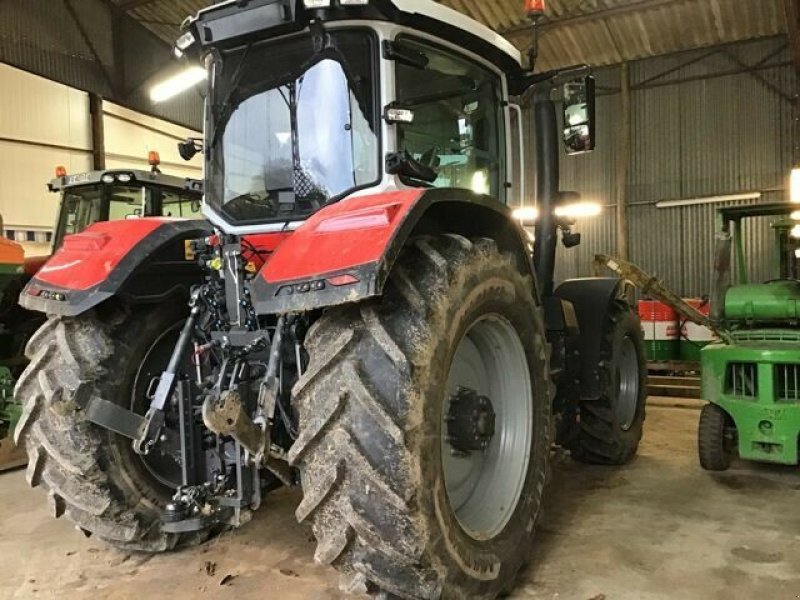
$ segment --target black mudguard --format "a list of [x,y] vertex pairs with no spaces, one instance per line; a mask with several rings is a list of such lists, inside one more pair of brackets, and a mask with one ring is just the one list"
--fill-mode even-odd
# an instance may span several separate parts
[[564,281],[555,291],[554,296],[567,301],[573,306],[580,330],[579,347],[579,365],[580,381],[579,388],[581,400],[595,400],[601,396],[600,370],[599,366],[604,330],[608,318],[609,308],[614,301],[622,300],[633,307],[635,288],[631,282],[616,278],[581,278]]

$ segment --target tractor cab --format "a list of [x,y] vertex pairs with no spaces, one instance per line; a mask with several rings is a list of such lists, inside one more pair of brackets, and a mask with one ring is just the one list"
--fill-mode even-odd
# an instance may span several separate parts
[[53,248],[57,250],[62,244],[65,236],[78,233],[97,222],[153,216],[162,216],[178,218],[201,218],[202,183],[196,180],[163,174],[157,169],[158,159],[151,154],[150,160],[153,165],[152,171],[129,169],[102,170],[71,174],[67,174],[63,167],[56,167],[56,177],[48,183],[49,191],[60,193],[60,206],[53,238]]
[[[211,222],[231,233],[292,229],[321,208],[342,199],[395,189],[462,189],[515,207],[525,203],[525,169],[518,166],[524,154],[521,118],[511,119],[520,108],[510,101],[537,81],[552,79],[551,92],[560,83],[564,112],[563,136],[569,152],[592,150],[594,92],[583,68],[572,73],[532,75],[523,68],[520,52],[498,33],[436,3],[380,0],[290,0],[223,3],[207,8],[185,24],[185,34],[177,41],[176,54],[205,63],[210,73],[206,117],[206,214]],[[189,158],[201,149],[193,139],[182,146],[181,155]]]

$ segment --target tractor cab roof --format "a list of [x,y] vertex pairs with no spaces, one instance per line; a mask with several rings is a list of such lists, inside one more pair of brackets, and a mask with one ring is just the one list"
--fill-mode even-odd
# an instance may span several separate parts
[[719,208],[718,212],[724,221],[737,221],[745,218],[767,216],[778,216],[787,215],[798,209],[798,205],[784,202],[778,203],[767,203],[736,206],[731,206]]
[[48,184],[49,191],[55,192],[74,187],[100,183],[133,186],[147,184],[153,184],[195,194],[202,195],[203,187],[202,181],[169,175],[158,172],[133,169],[114,169],[112,170],[98,170],[72,174],[67,174],[52,179]]
[[[184,33],[176,44],[176,53],[191,52],[200,56],[212,48],[224,49],[233,48],[254,41],[273,38],[302,31],[314,20],[323,24],[339,21],[355,22],[359,20],[386,21],[402,25],[435,36],[469,50],[489,60],[510,76],[517,76],[522,72],[520,51],[498,33],[456,11],[431,0],[366,0],[362,3],[338,0],[250,0],[229,0],[202,10],[183,24]],[[312,2],[317,8],[305,8]]]

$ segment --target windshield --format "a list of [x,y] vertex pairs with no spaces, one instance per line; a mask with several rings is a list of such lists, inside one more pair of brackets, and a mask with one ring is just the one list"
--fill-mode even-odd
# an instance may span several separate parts
[[374,88],[374,40],[369,32],[349,30],[330,33],[327,47],[317,52],[311,35],[266,45],[244,47],[223,55],[216,64],[209,114],[209,148],[207,152],[207,202],[234,223],[253,223],[304,218],[324,205],[356,189],[376,183],[380,176],[378,124]]
[[81,232],[94,222],[126,218],[130,216],[141,216],[144,203],[143,187],[115,186],[110,186],[103,184],[97,184],[64,189],[62,200],[61,212],[53,242],[56,249],[60,246],[65,236]]

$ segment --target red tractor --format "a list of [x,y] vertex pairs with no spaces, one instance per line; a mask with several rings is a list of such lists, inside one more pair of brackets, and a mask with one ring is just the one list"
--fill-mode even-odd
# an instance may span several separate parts
[[[570,279],[554,290],[553,273],[558,235],[568,247],[579,240],[569,221],[553,214],[566,195],[558,190],[559,150],[555,95],[570,116],[562,131],[573,152],[592,149],[594,87],[584,68],[537,74],[522,68],[520,54],[498,34],[430,0],[236,0],[212,6],[188,21],[175,50],[207,67],[204,221],[131,220],[98,224],[71,238],[20,295],[23,306],[51,315],[26,348],[32,362],[16,387],[26,406],[15,434],[29,449],[29,482],[46,488],[54,516],[65,514],[86,532],[124,549],[156,552],[202,541],[217,531],[244,524],[271,488],[300,485],[304,494],[295,516],[312,524],[317,541],[316,560],[342,571],[346,589],[409,598],[492,598],[510,588],[530,549],[554,440],[582,462],[623,465],[634,456],[643,430],[645,361],[630,285],[618,279]],[[523,180],[512,177],[512,140],[522,138],[521,124],[512,130],[512,98],[526,95],[533,101],[539,215],[533,245],[507,206],[521,199]],[[180,147],[185,158],[201,150],[191,139]]]

